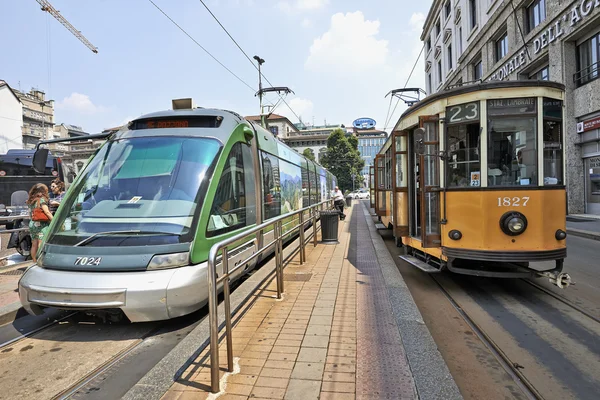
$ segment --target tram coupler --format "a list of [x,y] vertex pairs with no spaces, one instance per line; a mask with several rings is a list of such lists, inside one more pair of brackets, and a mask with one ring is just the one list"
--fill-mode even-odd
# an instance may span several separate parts
[[572,284],[574,284],[571,279],[570,275],[568,273],[557,271],[548,271],[544,272],[539,272],[538,275],[540,276],[547,277],[551,283],[562,289],[566,288]]

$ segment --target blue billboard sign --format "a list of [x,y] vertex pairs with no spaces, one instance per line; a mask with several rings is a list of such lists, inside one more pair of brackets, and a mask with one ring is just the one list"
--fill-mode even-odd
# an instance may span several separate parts
[[372,129],[375,127],[376,123],[375,119],[370,118],[360,118],[353,121],[353,126],[357,129]]

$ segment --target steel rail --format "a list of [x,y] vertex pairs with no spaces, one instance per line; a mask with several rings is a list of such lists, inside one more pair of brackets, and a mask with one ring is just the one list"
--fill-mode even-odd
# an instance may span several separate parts
[[433,281],[437,284],[441,291],[458,313],[497,360],[522,391],[527,398],[534,400],[543,400],[543,397],[514,364],[506,354],[502,350],[477,324],[464,310],[460,305],[442,285],[435,276],[429,275]]
[[[208,272],[208,295],[210,338],[211,392],[216,393],[220,392],[219,351],[218,288],[219,283],[223,282],[225,329],[225,333],[227,353],[227,368],[229,372],[233,371],[233,349],[230,297],[230,276],[239,269],[244,267],[249,261],[271,249],[274,243],[275,249],[275,269],[277,292],[277,298],[280,299],[284,290],[283,267],[283,240],[298,229],[299,233],[299,243],[300,263],[304,264],[306,257],[304,232],[308,221],[304,221],[304,215],[308,210],[309,218],[313,223],[313,244],[317,245],[316,227],[317,211],[324,209],[325,204],[332,203],[331,198],[301,209],[282,215],[214,244],[209,251],[207,266]],[[239,263],[230,270],[227,256],[228,246],[246,239],[253,235],[262,234],[261,232],[271,227],[273,228],[273,243],[264,246],[245,260]],[[221,252],[221,258],[222,276],[217,275],[217,259]],[[283,232],[283,226],[287,226],[291,223],[296,223],[295,215],[298,215],[298,222],[294,227]],[[282,220],[293,218],[284,225]]]
[[72,313],[48,323],[42,326],[20,335],[3,343],[0,344],[0,349],[12,344],[23,339],[39,332],[47,329],[73,316],[79,312],[72,312]]
[[600,324],[600,318],[597,317],[575,304],[569,300],[557,294],[556,294],[540,285],[527,279],[521,279],[526,283],[532,286],[568,306],[584,315],[594,321]]

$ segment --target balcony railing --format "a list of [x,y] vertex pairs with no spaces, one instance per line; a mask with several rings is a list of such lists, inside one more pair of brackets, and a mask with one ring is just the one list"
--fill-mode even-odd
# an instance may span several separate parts
[[596,62],[578,71],[574,75],[574,81],[578,87],[583,85],[600,77],[600,62]]

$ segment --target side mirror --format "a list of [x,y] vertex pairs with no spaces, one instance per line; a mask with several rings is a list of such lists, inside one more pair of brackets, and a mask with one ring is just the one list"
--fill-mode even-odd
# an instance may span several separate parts
[[254,132],[251,128],[247,127],[244,127],[244,136],[247,142],[250,142],[254,136]]
[[424,138],[425,132],[424,128],[417,128],[414,133],[414,135],[415,153],[420,155],[424,154],[425,147],[424,142]]
[[38,148],[34,154],[32,164],[33,168],[36,172],[40,174],[44,174],[48,157],[49,151],[47,148]]

